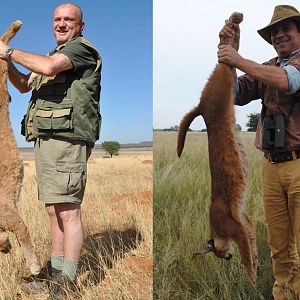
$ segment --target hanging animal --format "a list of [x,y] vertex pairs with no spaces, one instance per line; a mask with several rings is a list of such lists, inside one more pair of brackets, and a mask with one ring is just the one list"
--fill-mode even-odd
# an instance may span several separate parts
[[[252,285],[255,285],[257,277],[258,265],[255,234],[253,225],[251,221],[244,211],[247,170],[247,162],[245,152],[235,127],[233,85],[235,78],[235,71],[229,65],[219,62],[210,77],[202,93],[199,104],[184,116],[180,124],[179,129],[177,143],[177,153],[179,158],[183,151],[186,134],[189,127],[193,120],[198,116],[202,115],[207,127],[210,172],[211,174],[211,204],[209,213],[210,233],[210,239],[203,249],[194,255],[206,253],[213,251],[216,256],[227,259],[231,259],[233,255],[232,240],[236,243],[240,253],[241,261],[245,268],[249,280]],[[234,12],[230,17],[229,22],[239,24],[243,19],[243,14]],[[220,45],[228,44],[234,46],[234,35],[230,38],[220,37]]]
[[[32,274],[37,275],[40,271],[40,264],[35,253],[33,244],[30,237],[27,227],[21,217],[17,208],[17,203],[19,198],[23,175],[23,167],[17,147],[10,121],[9,114],[9,108],[10,96],[7,87],[8,69],[7,62],[0,58],[0,252],[7,253],[11,250],[11,246],[7,232],[9,231],[15,234],[23,252],[28,266]],[[7,32],[0,39],[7,44],[21,27],[22,23],[16,20],[9,28]]]

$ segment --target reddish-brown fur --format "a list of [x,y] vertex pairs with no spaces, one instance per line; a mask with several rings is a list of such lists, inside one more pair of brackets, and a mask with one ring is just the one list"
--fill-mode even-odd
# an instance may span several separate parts
[[[245,267],[250,282],[254,285],[256,281],[258,265],[256,250],[255,236],[252,222],[244,212],[247,162],[245,152],[235,129],[233,86],[235,76],[232,68],[225,64],[219,63],[211,75],[202,93],[199,105],[186,114],[181,122],[178,134],[177,149],[178,157],[182,152],[187,131],[195,117],[202,115],[205,121],[207,127],[209,154],[209,159],[211,175],[211,205],[209,215],[211,238],[213,245],[207,246],[203,252],[213,251],[217,256],[228,259],[232,257],[232,251],[231,240],[237,243],[241,258],[242,263]],[[231,22],[238,24],[242,21],[242,14],[237,13],[233,13],[230,18]],[[228,44],[233,45],[233,41],[234,37],[230,38],[221,38],[220,44]]]
[[[15,233],[24,253],[27,264],[33,274],[38,274],[40,269],[40,268],[28,230],[19,213],[16,205],[19,198],[20,190],[23,177],[23,168],[16,144],[9,117],[9,103],[10,97],[7,88],[7,62],[0,59],[0,146],[1,153],[0,158],[0,252],[8,253],[11,247],[6,231],[10,231]],[[21,21],[15,21],[8,30],[1,38],[6,43],[14,36],[21,26]]]

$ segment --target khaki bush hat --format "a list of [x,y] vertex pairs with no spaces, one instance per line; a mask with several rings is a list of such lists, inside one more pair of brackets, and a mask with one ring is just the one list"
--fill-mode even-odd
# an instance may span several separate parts
[[257,31],[261,36],[264,39],[269,43],[272,44],[271,39],[271,27],[279,22],[280,22],[287,19],[295,19],[299,24],[300,22],[300,15],[297,9],[292,6],[288,5],[279,5],[275,7],[272,18],[270,24],[263,28]]

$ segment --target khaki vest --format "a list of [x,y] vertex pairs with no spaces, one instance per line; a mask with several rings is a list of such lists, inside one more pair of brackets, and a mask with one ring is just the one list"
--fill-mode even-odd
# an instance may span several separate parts
[[[99,139],[100,128],[101,124],[101,116],[99,110],[101,70],[101,58],[96,48],[85,39],[81,37],[78,38],[93,51],[97,58],[97,64],[94,71],[85,71],[89,74],[82,74],[82,70],[75,71],[69,70],[59,73],[53,77],[49,77],[38,75],[32,85],[32,96],[30,100],[27,112],[22,122],[22,133],[28,142],[40,137],[48,136],[55,137],[62,137],[80,140],[85,140],[92,145]],[[56,48],[55,52],[63,48],[65,44]]]

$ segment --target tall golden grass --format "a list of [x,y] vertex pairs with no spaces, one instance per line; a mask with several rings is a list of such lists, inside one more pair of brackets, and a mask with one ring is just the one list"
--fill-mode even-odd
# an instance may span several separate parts
[[[86,191],[82,207],[85,240],[81,258],[77,281],[82,299],[152,299],[152,163],[152,151],[139,151],[128,153],[121,151],[119,156],[111,158],[103,158],[101,153],[94,152],[89,160],[88,167],[88,177]],[[45,265],[50,255],[50,247],[48,218],[43,205],[37,199],[37,194],[34,161],[26,156],[24,161],[25,173],[20,199],[18,206],[21,214],[28,227],[42,264]],[[47,294],[35,295],[29,295],[20,288],[21,278],[29,275],[23,255],[13,234],[9,234],[13,247],[11,254],[0,254],[0,299],[47,299]]]
[[208,161],[207,138],[206,133],[188,133],[184,151],[180,159],[176,156],[176,142],[177,136],[175,132],[155,132],[154,137],[154,288],[154,298],[159,299],[248,299],[270,299],[273,280],[272,274],[270,253],[267,240],[267,235],[263,211],[260,164],[263,155],[253,145],[254,133],[241,133],[247,150],[249,165],[247,200],[246,211],[255,224],[258,253],[260,264],[260,273],[257,284],[257,290],[251,287],[241,264],[238,250],[235,244],[235,256],[229,261],[221,260],[211,253],[204,256],[192,259],[193,252],[197,252],[210,238],[208,215],[210,204],[210,174]]

